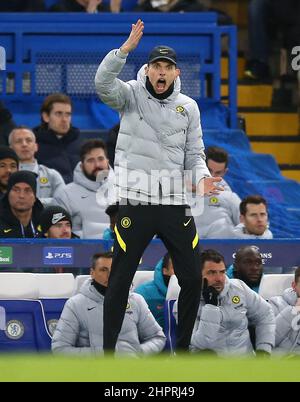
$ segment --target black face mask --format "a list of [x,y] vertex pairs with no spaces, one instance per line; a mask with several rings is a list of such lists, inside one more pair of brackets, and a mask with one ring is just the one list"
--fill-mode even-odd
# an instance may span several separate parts
[[106,296],[105,295],[107,289],[108,288],[100,284],[93,279],[92,282],[92,284],[96,289],[102,296]]
[[174,89],[174,82],[172,83],[168,89],[168,90],[161,94],[157,94],[154,90],[154,89],[150,81],[148,75],[146,78],[146,87],[148,91],[151,95],[157,99],[162,100],[167,98],[173,93]]

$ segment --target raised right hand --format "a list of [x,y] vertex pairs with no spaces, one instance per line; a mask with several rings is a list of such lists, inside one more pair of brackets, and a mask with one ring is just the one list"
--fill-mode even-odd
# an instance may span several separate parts
[[123,53],[127,53],[127,54],[133,50],[137,47],[142,37],[144,28],[144,22],[139,19],[136,24],[132,24],[132,29],[130,34],[128,38],[121,47],[120,49]]
[[222,181],[222,177],[205,177],[200,180],[198,184],[196,189],[196,193],[201,196],[206,195],[216,195],[220,193],[220,192],[225,190],[222,186],[219,186],[216,184]]

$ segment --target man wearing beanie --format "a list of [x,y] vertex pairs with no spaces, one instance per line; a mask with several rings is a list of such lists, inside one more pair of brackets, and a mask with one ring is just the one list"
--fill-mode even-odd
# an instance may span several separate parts
[[43,208],[42,204],[36,197],[36,176],[34,173],[26,171],[20,171],[12,174],[8,181],[7,192],[1,202],[0,207],[0,238],[32,238],[37,237],[38,233],[37,227],[39,218]]
[[6,192],[7,188],[8,180],[12,173],[18,171],[18,164],[19,164],[17,155],[16,154],[13,150],[6,146],[0,146],[0,199],[2,199]]
[[44,209],[40,217],[39,224],[39,229],[41,232],[41,237],[49,238],[54,239],[66,239],[77,238],[79,237],[72,233],[72,222],[70,214],[63,208],[59,206],[50,206]]

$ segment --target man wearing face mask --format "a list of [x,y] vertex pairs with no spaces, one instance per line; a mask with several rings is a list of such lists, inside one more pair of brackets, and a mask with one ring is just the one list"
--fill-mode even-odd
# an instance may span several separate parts
[[168,252],[164,257],[160,259],[156,266],[153,280],[142,284],[133,291],[143,296],[148,305],[150,310],[157,321],[162,328],[165,328],[164,309],[164,305],[168,288],[170,277],[174,274],[174,270],[172,261]]
[[[79,355],[98,355],[103,353],[103,305],[106,293],[112,262],[112,255],[109,251],[105,253],[97,253],[92,258],[92,265],[90,271],[91,278],[86,280],[79,290],[79,292],[68,300],[65,305],[52,340],[52,351],[56,354]],[[165,337],[161,328],[157,323],[149,310],[145,301],[141,296],[131,292],[127,302],[126,312],[120,335],[118,339],[117,348],[118,353],[136,357],[140,356],[153,354],[161,352],[165,344]]]
[[110,168],[107,156],[107,151],[105,143],[101,140],[96,139],[87,141],[81,146],[80,156],[81,162],[78,163],[74,171],[74,181],[58,191],[55,195],[55,199],[56,203],[67,210],[71,217],[73,224],[72,228],[74,233],[81,238],[95,238],[102,239],[104,231],[110,222],[105,212],[106,208],[115,201],[114,196],[114,171]]
[[[256,343],[255,347],[257,355],[270,354],[275,340],[275,319],[271,307],[263,298],[253,291],[241,280],[227,278],[224,257],[215,250],[206,250],[201,253],[201,263],[200,268],[202,272],[203,282],[203,288],[197,317],[191,341],[191,350],[194,352],[210,350],[215,352],[219,355],[242,355],[253,354],[253,349],[248,328],[248,323],[251,322],[255,327],[256,339]],[[177,307],[175,303],[174,309],[174,313],[176,317]]]

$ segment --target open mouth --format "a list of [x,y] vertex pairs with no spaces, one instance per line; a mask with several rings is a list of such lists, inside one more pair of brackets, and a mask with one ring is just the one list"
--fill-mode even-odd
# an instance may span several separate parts
[[157,85],[156,86],[158,91],[161,92],[165,91],[166,85],[166,80],[162,79],[160,79],[157,81]]

